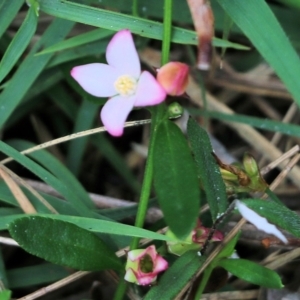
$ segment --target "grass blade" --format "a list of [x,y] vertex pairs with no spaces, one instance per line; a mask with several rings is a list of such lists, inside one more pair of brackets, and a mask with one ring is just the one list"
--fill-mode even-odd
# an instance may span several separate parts
[[1,37],[11,23],[14,18],[21,7],[24,3],[24,1],[22,0],[18,0],[10,1],[4,0],[2,4],[0,7],[0,37]]
[[26,17],[22,24],[6,51],[1,61],[0,66],[0,83],[4,79],[6,75],[10,72],[18,60],[25,50],[29,43],[36,30],[37,24],[37,17],[33,8],[30,8],[27,13]]
[[[18,69],[0,96],[0,127],[2,127],[11,114],[21,101],[25,95],[47,64],[53,54],[49,54],[37,57],[33,56],[41,46],[47,47],[63,39],[69,32],[73,26],[73,22],[60,19],[55,19],[48,28],[39,41],[30,52],[24,61],[20,65]],[[58,36],[57,32],[61,33]]]
[[[53,1],[41,0],[40,5],[41,10],[48,14],[61,18],[63,18],[81,23],[116,31],[126,28],[132,32],[141,36],[161,40],[163,36],[163,30],[162,23],[151,21],[148,20],[97,8],[66,1],[52,0]],[[194,31],[183,29],[184,28],[173,27],[172,42],[177,43],[198,45],[196,34]],[[246,50],[248,49],[248,47],[214,38],[213,45],[223,47],[223,46]]]
[[298,78],[300,73],[300,60],[298,55],[294,49],[279,23],[265,1],[259,0],[244,1],[236,0],[218,0],[218,2],[226,12],[251,41],[264,58],[276,72],[292,95],[299,106],[300,106],[300,87]]

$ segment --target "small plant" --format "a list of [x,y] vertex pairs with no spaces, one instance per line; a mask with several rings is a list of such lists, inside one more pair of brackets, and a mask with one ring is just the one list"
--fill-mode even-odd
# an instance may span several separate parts
[[[27,262],[13,270],[10,261],[0,255],[0,300],[21,297],[31,289],[31,300],[96,271],[94,281],[111,282],[113,293],[110,299],[201,299],[203,293],[226,293],[234,288],[232,275],[254,286],[276,289],[284,288],[283,280],[272,266],[259,264],[246,257],[237,255],[239,241],[243,239],[243,225],[247,222],[254,225],[253,232],[263,231],[265,247],[295,245],[300,237],[300,217],[278,198],[274,190],[288,175],[298,189],[300,176],[297,166],[290,172],[300,157],[298,145],[283,154],[253,127],[264,129],[289,136],[300,137],[299,125],[287,123],[289,114],[300,104],[300,61],[294,45],[287,38],[271,9],[280,17],[284,12],[283,8],[262,0],[242,1],[236,0],[194,1],[164,0],[164,5],[158,1],[92,1],[30,0],[0,1],[0,48],[3,53],[0,64],[0,125],[4,137],[0,144],[0,152],[7,157],[0,162],[0,227],[10,237],[2,236],[0,242],[20,247],[25,258],[32,253],[35,266]],[[225,104],[215,99],[205,87],[202,76],[219,88],[225,85],[224,98],[239,88],[218,78],[218,72],[226,72],[246,90],[249,83],[259,85],[257,70],[233,58],[231,64],[248,71],[235,71],[225,57],[228,50],[246,57],[247,63],[260,68],[268,63],[291,95],[281,89],[279,95],[294,102],[283,121],[234,114]],[[253,156],[247,152],[238,158],[242,163],[224,160],[208,134],[210,130],[225,140],[230,138],[217,123],[211,123],[210,118],[232,127],[257,153]],[[225,274],[221,286],[210,288],[210,281],[221,267]],[[146,124],[143,133],[144,145],[134,145],[145,157],[141,158],[131,149],[133,141],[142,141],[138,126]],[[276,115],[276,105],[265,100],[258,107],[269,107],[266,116]],[[90,25],[98,28],[87,32],[77,31],[75,23]],[[267,180],[265,174],[278,167],[279,175],[273,180]],[[41,35],[40,26],[45,17],[51,17],[51,23]],[[271,162],[264,168],[259,168],[259,152]],[[20,19],[20,14],[27,14],[12,37],[10,31]],[[106,197],[112,194],[131,199],[127,201]],[[151,208],[159,217],[148,221]],[[289,0],[285,9],[298,6]],[[269,97],[280,97],[269,89]],[[215,32],[223,34],[222,38],[214,38]],[[229,33],[233,34],[235,42],[229,41]],[[213,48],[221,47],[220,56]],[[215,89],[215,93],[222,99],[222,93]],[[232,140],[227,145],[240,146]],[[79,286],[80,294],[88,288]],[[28,175],[40,181],[27,180]],[[34,288],[51,284],[42,290]],[[290,158],[286,167],[281,162]],[[5,165],[14,160],[18,165]],[[96,299],[91,293],[83,296]],[[52,152],[42,150],[51,146]],[[271,70],[264,76],[269,79]]]

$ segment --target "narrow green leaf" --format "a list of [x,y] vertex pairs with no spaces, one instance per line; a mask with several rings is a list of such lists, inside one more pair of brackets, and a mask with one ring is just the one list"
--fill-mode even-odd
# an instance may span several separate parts
[[[48,152],[45,150],[40,150],[27,155],[31,157],[40,164],[49,170],[60,182],[66,184],[64,185],[68,187],[72,187],[72,191],[79,197],[77,198],[72,201],[74,207],[79,207],[81,204],[77,202],[80,197],[80,202],[83,202],[88,207],[92,209],[94,206],[87,192],[78,180],[61,162]],[[37,145],[30,142],[22,140],[11,140],[7,143],[19,151],[30,148]]]
[[5,88],[0,96],[0,126],[1,128],[21,101],[33,83],[37,78],[45,67],[53,54],[48,54],[36,57],[34,55],[42,46],[46,47],[63,39],[69,32],[74,24],[72,22],[61,19],[56,19],[51,24],[43,35],[20,65],[9,83]]
[[[75,122],[73,131],[74,133],[85,130],[91,129],[95,119],[96,114],[99,110],[99,106],[85,99],[84,99],[79,109]],[[86,136],[79,139],[75,139],[70,141],[68,150],[67,159],[67,165],[68,167],[76,177],[79,173],[82,160],[87,143],[90,137]]]
[[123,157],[104,134],[101,134],[96,136],[92,136],[91,139],[92,143],[97,147],[102,154],[108,161],[111,165],[125,181],[130,188],[131,188],[133,192],[138,193],[140,190],[140,185],[139,183],[126,163]]
[[269,197],[271,200],[280,205],[284,205],[278,197],[273,191],[268,188],[267,188],[265,192],[266,192],[266,193]]
[[222,267],[232,274],[244,280],[252,283],[258,285],[269,288],[282,288],[283,285],[279,276],[275,271],[266,268],[262,266],[247,260],[241,259],[223,259],[218,262],[218,266]]
[[[6,208],[4,207],[0,208],[0,217],[7,216],[17,214],[21,214],[23,211],[19,207],[19,205],[4,181],[0,181],[0,198],[2,203],[8,204],[14,208]],[[50,195],[40,192],[40,195],[45,198],[45,200],[61,214],[70,215],[79,215],[79,212],[68,202]],[[25,188],[21,188],[29,200],[33,205],[36,209],[38,213],[49,213],[49,209],[44,206],[40,201],[27,190]],[[0,230],[4,230],[7,226],[1,222],[1,217],[0,220]]]
[[245,205],[267,219],[268,221],[276,225],[289,232],[295,236],[299,238],[300,236],[300,216],[296,212],[292,211],[285,206],[276,202],[272,201],[266,201],[259,199],[250,199],[244,201]]
[[260,129],[265,130],[276,132],[280,132],[287,135],[291,136],[300,137],[300,126],[295,124],[285,123],[268,119],[264,119],[256,117],[250,117],[245,115],[237,114],[227,114],[219,112],[209,111],[204,112],[198,109],[189,109],[190,113],[194,115],[204,115],[208,117],[231,122],[237,122],[246,124]]
[[187,141],[180,130],[177,125],[168,120],[166,120],[159,125],[157,131],[157,135],[154,146],[153,159],[154,185],[158,198],[159,203],[164,215],[166,222],[174,234],[179,238],[183,238],[187,236],[195,226],[198,215],[200,198],[199,183],[197,177],[196,169],[188,146]]
[[5,0],[0,7],[0,37],[1,37],[13,20],[21,7],[24,3],[24,0],[19,0],[9,1]]
[[8,283],[10,281],[8,281],[6,269],[2,253],[2,249],[0,249],[0,281],[3,283],[4,287],[9,288],[11,288]]
[[[133,33],[139,34],[141,36],[161,40],[163,35],[162,34],[163,30],[162,23],[152,21],[123,14],[118,13],[111,11],[79,4],[71,2],[56,0],[49,1],[45,0],[40,0],[40,6],[41,10],[48,14],[61,18],[63,18],[77,22],[116,31],[126,28],[130,30]],[[173,27],[172,36],[172,42],[177,43],[198,45],[197,36],[194,31],[183,29],[184,28]],[[223,47],[223,46],[246,50],[248,49],[248,47],[214,38],[213,41],[213,45]]]
[[109,41],[107,40],[102,40],[81,46],[80,46],[73,49],[66,50],[55,55],[51,60],[47,66],[48,68],[59,65],[66,62],[89,56],[95,56],[99,57],[100,55],[105,53],[107,45]]
[[5,53],[2,58],[0,65],[0,83],[12,69],[16,63],[27,47],[30,41],[36,30],[37,24],[37,17],[33,8],[30,8],[27,13],[26,17],[18,31],[15,35]]
[[[39,285],[41,284],[45,284],[57,281],[61,279],[70,275],[70,272],[66,270],[66,268],[48,263],[44,263],[38,265],[8,270],[7,274],[10,288],[12,289],[21,288]],[[27,275],[30,274],[30,276]]]
[[300,2],[297,0],[277,0],[279,1],[284,4],[284,5],[289,6],[293,8],[299,9],[300,11]]
[[77,269],[93,271],[108,269],[122,270],[123,266],[121,262],[115,255],[96,235],[73,224],[58,220],[36,216],[30,216],[16,220],[9,225],[9,231],[11,235],[19,244],[23,248],[30,253],[53,263]]
[[240,236],[241,232],[240,232],[234,236],[224,247],[218,254],[215,259],[212,263],[215,267],[215,262],[217,262],[217,260],[221,258],[225,258],[229,257],[234,253],[236,245]]
[[218,0],[218,2],[226,12],[245,34],[265,59],[275,71],[284,83],[289,91],[292,95],[299,106],[300,106],[300,87],[298,79],[300,72],[300,59],[277,20],[265,1],[259,0],[246,1],[234,0]]
[[[231,18],[226,14],[225,13],[224,24],[222,39],[224,40],[228,40],[229,39],[229,35],[232,27],[234,23],[233,22]],[[221,58],[223,58],[225,54],[226,50],[226,47],[223,47],[221,53]]]
[[54,45],[49,47],[38,53],[35,55],[40,55],[68,49],[76,47],[103,39],[109,37],[110,35],[111,37],[114,32],[110,30],[106,30],[101,28],[100,29],[96,29],[65,40],[58,43]]
[[[128,225],[110,221],[88,218],[73,216],[63,215],[59,215],[39,214],[39,217],[67,222],[75,225],[86,230],[93,232],[124,236],[144,238],[157,240],[168,241],[174,241],[174,239],[161,234],[144,229]],[[24,218],[24,215],[14,215],[0,218],[0,229],[7,229],[10,223],[16,220]]]
[[162,276],[159,280],[158,285],[152,287],[143,300],[157,300],[155,299],[166,300],[175,299],[176,295],[180,292],[187,283],[200,268],[205,261],[205,257],[199,257],[194,251],[189,251],[184,254],[176,260],[173,264]]
[[212,154],[213,150],[208,136],[204,129],[199,126],[196,121],[190,118],[188,122],[188,127],[187,131],[196,163],[198,174],[206,194],[207,201],[210,207],[210,211],[214,222],[217,219],[218,215],[226,211],[228,205],[227,200],[226,189],[223,180],[221,176],[220,170]]
[[80,215],[90,216],[94,215],[81,199],[79,195],[74,191],[72,185],[68,186],[64,183],[58,179],[39,165],[27,157],[19,153],[18,151],[1,141],[0,142],[0,150],[7,155],[12,157],[19,163],[39,177],[40,179],[48,184],[58,191],[61,195],[65,197],[65,199],[74,204],[74,206]]

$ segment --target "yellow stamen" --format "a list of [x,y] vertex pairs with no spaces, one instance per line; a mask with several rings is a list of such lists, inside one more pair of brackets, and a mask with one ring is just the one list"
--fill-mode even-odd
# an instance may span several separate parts
[[137,85],[137,80],[133,77],[129,75],[122,75],[115,81],[114,86],[117,92],[122,96],[129,96],[133,95],[136,91]]

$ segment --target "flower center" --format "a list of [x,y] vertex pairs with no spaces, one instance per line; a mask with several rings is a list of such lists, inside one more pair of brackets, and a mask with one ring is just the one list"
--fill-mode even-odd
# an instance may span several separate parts
[[114,86],[117,92],[122,96],[129,96],[133,95],[136,91],[137,85],[137,80],[133,77],[129,75],[122,75],[115,81]]
[[149,273],[153,271],[153,263],[152,258],[148,255],[146,254],[145,256],[141,258],[140,263],[140,268],[143,273]]

